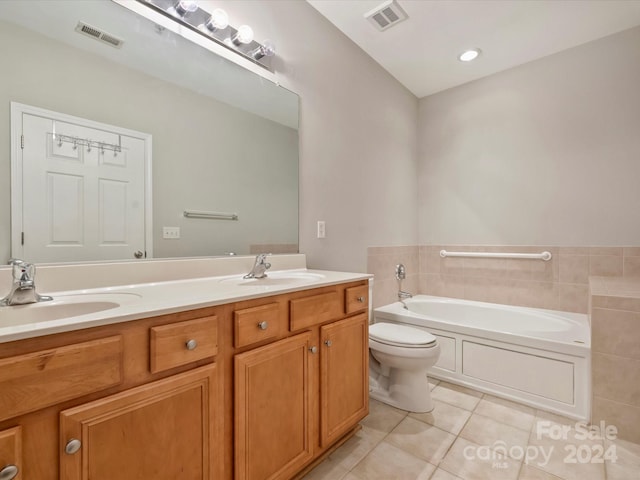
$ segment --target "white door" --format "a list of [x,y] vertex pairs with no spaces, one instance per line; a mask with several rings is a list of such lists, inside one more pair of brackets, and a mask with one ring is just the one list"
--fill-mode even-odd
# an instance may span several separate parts
[[124,130],[82,119],[27,107],[12,118],[12,122],[17,121],[21,144],[17,152],[17,174],[13,176],[17,187],[12,192],[12,200],[21,211],[12,208],[12,214],[22,217],[11,224],[15,229],[21,225],[20,235],[13,234],[12,255],[33,262],[63,262],[143,258],[151,250],[148,244],[150,220],[148,174],[150,155],[150,135],[122,134]]

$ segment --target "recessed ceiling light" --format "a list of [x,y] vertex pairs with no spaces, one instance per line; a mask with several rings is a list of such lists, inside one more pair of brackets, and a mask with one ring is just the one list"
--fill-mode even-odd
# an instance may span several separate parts
[[481,51],[480,49],[471,49],[465,51],[458,56],[458,60],[465,62],[469,62],[475,59],[480,55]]

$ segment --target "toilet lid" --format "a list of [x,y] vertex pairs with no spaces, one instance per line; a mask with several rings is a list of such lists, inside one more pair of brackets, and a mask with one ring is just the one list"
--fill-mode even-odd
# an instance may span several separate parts
[[369,337],[374,340],[381,343],[394,346],[419,347],[431,347],[436,342],[436,338],[432,335],[424,330],[403,325],[387,323],[377,323],[369,326]]

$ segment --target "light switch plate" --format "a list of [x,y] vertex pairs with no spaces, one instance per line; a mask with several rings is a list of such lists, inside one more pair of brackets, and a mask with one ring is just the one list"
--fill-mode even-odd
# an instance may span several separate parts
[[180,227],[163,227],[163,239],[179,239],[180,237]]

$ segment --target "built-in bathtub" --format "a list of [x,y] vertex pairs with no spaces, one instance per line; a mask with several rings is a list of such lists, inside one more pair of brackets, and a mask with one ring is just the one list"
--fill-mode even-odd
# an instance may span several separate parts
[[399,302],[374,309],[374,322],[393,322],[413,325],[428,331],[437,337],[442,352],[439,361],[429,372],[430,376],[466,386],[535,407],[582,420],[590,420],[590,328],[587,315],[581,314],[421,295],[405,300],[406,308]]

